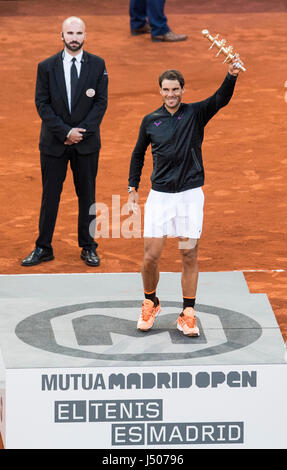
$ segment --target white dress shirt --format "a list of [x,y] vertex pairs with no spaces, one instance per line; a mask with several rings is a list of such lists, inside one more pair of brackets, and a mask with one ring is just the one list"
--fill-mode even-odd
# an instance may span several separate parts
[[70,77],[71,73],[72,59],[74,58],[76,59],[75,63],[77,70],[78,74],[78,78],[80,76],[81,66],[81,62],[83,54],[83,50],[76,56],[74,56],[70,55],[66,49],[65,49],[63,53],[63,63],[64,71],[66,86],[68,101],[70,113],[71,113],[71,81]]

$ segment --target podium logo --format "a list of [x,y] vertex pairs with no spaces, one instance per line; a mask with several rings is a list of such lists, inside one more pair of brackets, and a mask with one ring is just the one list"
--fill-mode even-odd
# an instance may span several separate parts
[[136,362],[183,360],[222,354],[243,348],[258,340],[262,333],[261,326],[253,319],[239,312],[207,305],[197,304],[195,308],[197,314],[200,336],[195,338],[183,336],[175,327],[175,321],[181,310],[181,303],[172,301],[162,302],[163,311],[157,319],[153,329],[145,333],[137,330],[136,323],[141,306],[141,302],[137,300],[93,302],[63,306],[43,311],[32,315],[21,321],[16,327],[15,332],[20,340],[33,347],[63,355],[107,361]]

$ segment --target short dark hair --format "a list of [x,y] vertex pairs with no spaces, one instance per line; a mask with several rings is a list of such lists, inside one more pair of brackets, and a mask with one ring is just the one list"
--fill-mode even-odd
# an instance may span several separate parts
[[185,83],[184,77],[183,76],[178,70],[171,69],[164,71],[159,77],[159,83],[160,87],[162,86],[162,82],[164,79],[171,80],[177,80],[180,84],[181,88],[183,88]]

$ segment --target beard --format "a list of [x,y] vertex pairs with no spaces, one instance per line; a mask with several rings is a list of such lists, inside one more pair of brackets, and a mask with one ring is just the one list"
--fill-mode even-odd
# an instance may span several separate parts
[[81,49],[84,43],[84,41],[80,43],[76,41],[74,41],[70,43],[67,43],[64,38],[63,41],[67,49],[73,52],[75,52]]

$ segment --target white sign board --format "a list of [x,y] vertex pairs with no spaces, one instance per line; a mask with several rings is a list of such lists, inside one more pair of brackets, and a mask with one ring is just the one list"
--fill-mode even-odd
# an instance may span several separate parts
[[237,448],[287,448],[287,411],[286,402],[287,380],[287,364],[227,366],[198,366],[119,368],[106,367],[92,368],[7,369],[5,386],[6,400],[1,409],[2,428],[5,422],[4,444],[6,448],[49,448],[132,449]]

